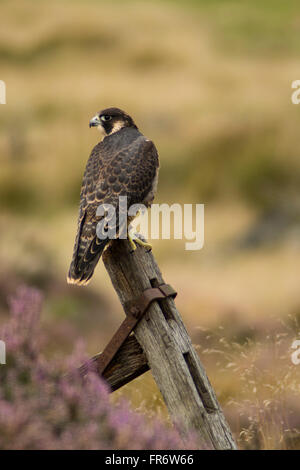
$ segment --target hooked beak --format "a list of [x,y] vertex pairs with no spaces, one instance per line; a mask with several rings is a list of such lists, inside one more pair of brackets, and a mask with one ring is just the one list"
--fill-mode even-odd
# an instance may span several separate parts
[[102,124],[101,123],[101,122],[98,116],[97,115],[95,116],[90,120],[89,125],[90,129],[92,127],[96,127]]

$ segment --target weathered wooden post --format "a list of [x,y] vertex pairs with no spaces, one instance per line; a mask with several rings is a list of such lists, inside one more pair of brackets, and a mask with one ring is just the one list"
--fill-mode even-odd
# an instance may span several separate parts
[[[161,392],[167,407],[174,423],[179,425],[184,436],[193,431],[210,447],[214,449],[236,449],[236,445],[212,387],[207,377],[206,373],[194,348],[173,299],[169,297],[151,303],[146,312],[134,328],[134,334],[126,340],[103,373],[114,391],[118,388],[144,372],[150,368],[154,378]],[[136,299],[140,298],[145,290],[164,284],[163,278],[152,253],[139,246],[134,253],[130,253],[130,246],[127,240],[115,240],[103,255],[103,261],[124,309],[128,314],[128,305],[134,305]],[[101,354],[92,359],[100,362]]]

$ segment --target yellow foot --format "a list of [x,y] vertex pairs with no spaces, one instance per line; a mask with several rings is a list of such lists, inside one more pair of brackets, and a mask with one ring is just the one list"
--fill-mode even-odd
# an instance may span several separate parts
[[135,244],[140,244],[138,245],[142,246],[148,250],[146,251],[151,251],[152,249],[152,245],[148,243],[143,241],[137,237],[135,240]]
[[128,233],[128,238],[131,248],[131,252],[135,251],[136,249],[137,248],[135,243],[129,232]]
[[128,231],[128,239],[130,243],[131,248],[131,252],[135,251],[137,247],[136,248],[136,244],[138,244],[141,246],[142,246],[148,250],[146,251],[151,251],[152,249],[152,245],[148,243],[141,240],[140,238],[136,237],[135,236],[134,240]]

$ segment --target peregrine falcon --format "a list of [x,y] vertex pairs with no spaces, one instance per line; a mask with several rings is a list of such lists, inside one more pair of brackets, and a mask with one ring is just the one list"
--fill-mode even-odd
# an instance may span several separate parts
[[[131,205],[141,203],[148,207],[154,199],[158,180],[159,160],[157,151],[153,142],[145,137],[138,129],[132,118],[125,112],[117,108],[109,108],[101,111],[90,121],[90,127],[96,127],[102,133],[102,139],[93,149],[87,163],[81,188],[78,226],[73,255],[67,279],[69,284],[85,285],[89,282],[104,249],[110,240],[98,238],[96,231],[97,225],[101,219],[97,214],[97,210],[100,205],[111,204],[118,213],[119,196],[127,196],[127,210]],[[128,233],[129,240],[133,250],[137,247]],[[143,242],[137,238],[134,242],[150,247],[147,243]],[[117,235],[121,229],[117,224],[116,229]]]

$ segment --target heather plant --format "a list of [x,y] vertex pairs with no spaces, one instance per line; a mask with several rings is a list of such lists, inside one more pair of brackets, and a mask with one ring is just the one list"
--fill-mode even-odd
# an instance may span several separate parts
[[[125,401],[112,405],[110,401],[108,387],[96,374],[91,366],[86,378],[82,379],[76,371],[79,364],[86,360],[82,345],[78,346],[70,357],[58,360],[47,360],[41,351],[41,333],[39,321],[42,304],[41,292],[31,288],[21,287],[9,302],[11,314],[9,321],[0,330],[0,338],[6,342],[7,354],[6,365],[0,365],[0,449],[167,449],[187,448],[175,430],[168,428],[157,420],[149,422],[145,417],[131,410]],[[188,447],[192,448],[193,444],[190,440]]]

